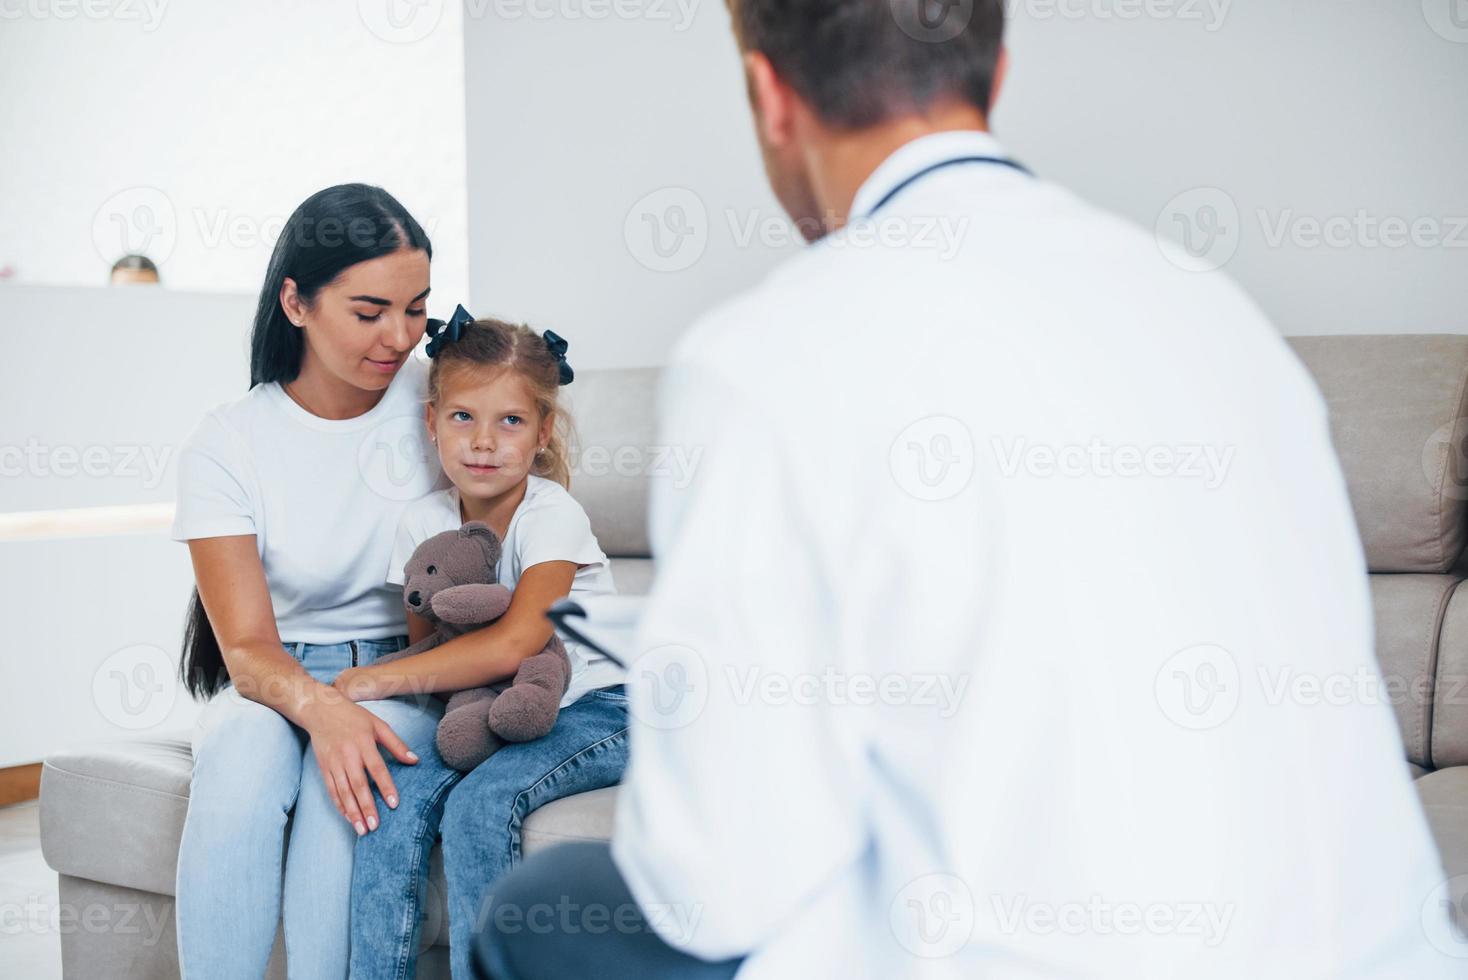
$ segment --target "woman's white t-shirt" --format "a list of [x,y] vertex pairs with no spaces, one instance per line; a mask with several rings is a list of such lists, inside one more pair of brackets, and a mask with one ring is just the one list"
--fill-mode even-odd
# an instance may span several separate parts
[[401,591],[385,583],[382,570],[387,565],[399,520],[408,504],[446,484],[436,453],[427,439],[423,416],[427,376],[426,363],[410,355],[376,406],[362,416],[345,420],[324,420],[304,410],[276,383],[258,384],[242,398],[208,411],[179,453],[177,505],[170,537],[176,540],[255,534],[282,642],[329,644],[407,634]]
[[[570,561],[580,566],[574,576],[570,597],[616,593],[609,560],[600,548],[584,509],[563,487],[551,480],[530,474],[525,495],[508,524],[497,573],[498,582],[513,590],[526,568],[548,561]],[[451,486],[412,503],[403,512],[387,569],[387,581],[400,588],[404,582],[404,568],[416,548],[430,537],[462,526],[459,490]],[[561,705],[569,705],[591,690],[622,683],[624,673],[613,661],[570,641],[566,645],[572,668],[571,683]]]

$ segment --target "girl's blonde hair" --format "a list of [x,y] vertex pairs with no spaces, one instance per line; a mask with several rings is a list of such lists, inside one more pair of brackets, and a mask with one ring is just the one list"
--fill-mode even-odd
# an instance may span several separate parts
[[542,422],[547,416],[555,419],[546,449],[536,454],[530,472],[570,489],[569,445],[574,431],[572,419],[559,405],[560,361],[542,337],[523,324],[514,324],[496,319],[480,319],[465,325],[458,340],[442,345],[431,363],[428,384],[428,400],[437,407],[441,402],[445,375],[476,371],[494,374],[503,371],[513,372],[522,379],[534,400]]

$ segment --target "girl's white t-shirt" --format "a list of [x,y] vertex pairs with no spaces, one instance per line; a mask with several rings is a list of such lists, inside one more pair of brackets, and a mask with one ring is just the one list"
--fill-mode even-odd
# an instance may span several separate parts
[[281,641],[326,644],[407,634],[406,616],[400,591],[383,579],[399,520],[409,503],[448,483],[427,437],[422,408],[426,398],[427,365],[414,354],[399,371],[377,405],[359,418],[324,420],[302,409],[277,383],[258,384],[243,397],[209,411],[185,443],[178,457],[177,507],[170,537],[176,540],[255,534]]
[[[609,559],[601,550],[584,509],[565,488],[550,480],[530,474],[525,495],[509,522],[497,571],[498,582],[513,590],[526,569],[546,561],[570,561],[580,566],[574,577],[570,597],[616,594]],[[411,503],[402,514],[387,570],[387,581],[400,589],[404,583],[404,569],[414,550],[424,541],[440,533],[462,527],[459,489],[451,486]],[[581,644],[565,643],[572,667],[572,678],[561,706],[569,705],[591,690],[622,683],[624,671],[613,662]]]

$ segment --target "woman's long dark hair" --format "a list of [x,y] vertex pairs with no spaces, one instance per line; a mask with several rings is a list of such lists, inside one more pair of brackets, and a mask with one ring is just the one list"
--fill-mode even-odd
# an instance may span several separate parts
[[[251,340],[250,385],[294,380],[299,374],[304,350],[303,332],[287,320],[279,298],[286,277],[292,279],[304,304],[313,303],[321,288],[335,280],[348,267],[403,249],[422,250],[432,259],[431,241],[418,223],[396,199],[379,187],[362,184],[343,184],[321,190],[304,201],[288,219],[274,248],[256,309]],[[223,655],[196,587],[187,614],[180,670],[181,680],[194,698],[207,700],[229,681]]]

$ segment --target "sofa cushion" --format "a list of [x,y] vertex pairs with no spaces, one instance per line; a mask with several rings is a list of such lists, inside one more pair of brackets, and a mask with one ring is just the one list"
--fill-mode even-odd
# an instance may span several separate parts
[[654,368],[584,371],[563,394],[576,431],[571,444],[571,493],[586,510],[601,547],[610,556],[646,557],[651,554],[648,538],[648,477],[665,471],[676,477],[690,465],[685,453],[657,446],[654,399],[659,371]]
[[1431,765],[1438,768],[1468,765],[1468,589],[1460,586],[1452,593],[1444,612],[1438,643],[1438,658],[1432,709]]
[[1429,773],[1416,781],[1415,786],[1448,876],[1468,875],[1468,767],[1458,766]]
[[620,557],[610,559],[614,583],[620,595],[646,595],[650,591],[655,563],[649,559]]
[[1427,768],[1444,764],[1433,755],[1434,741],[1433,695],[1440,629],[1446,608],[1460,580],[1449,575],[1370,575],[1374,614],[1377,656],[1384,685],[1382,695],[1390,699],[1397,716],[1408,761]]
[[1464,501],[1468,501],[1468,408],[1465,404],[1465,381],[1468,377],[1468,336],[1422,335],[1418,336],[1302,337],[1290,341],[1313,375],[1329,406],[1333,439],[1343,469],[1370,569],[1379,572],[1445,572],[1454,564],[1468,535]]
[[187,732],[126,738],[72,748],[52,755],[43,764],[40,797],[40,833],[43,856],[50,867],[62,874],[164,895],[174,894],[178,850],[188,798],[192,756]]
[[[187,808],[192,760],[188,731],[88,744],[53,754],[43,765],[40,814],[42,852],[49,866],[60,874],[161,895],[174,895],[178,851]],[[522,845],[526,855],[565,840],[610,840],[617,789],[612,787],[555,801],[531,813],[523,826]],[[435,846],[430,865],[430,883],[425,902],[425,943],[446,943],[443,865],[439,846]]]

